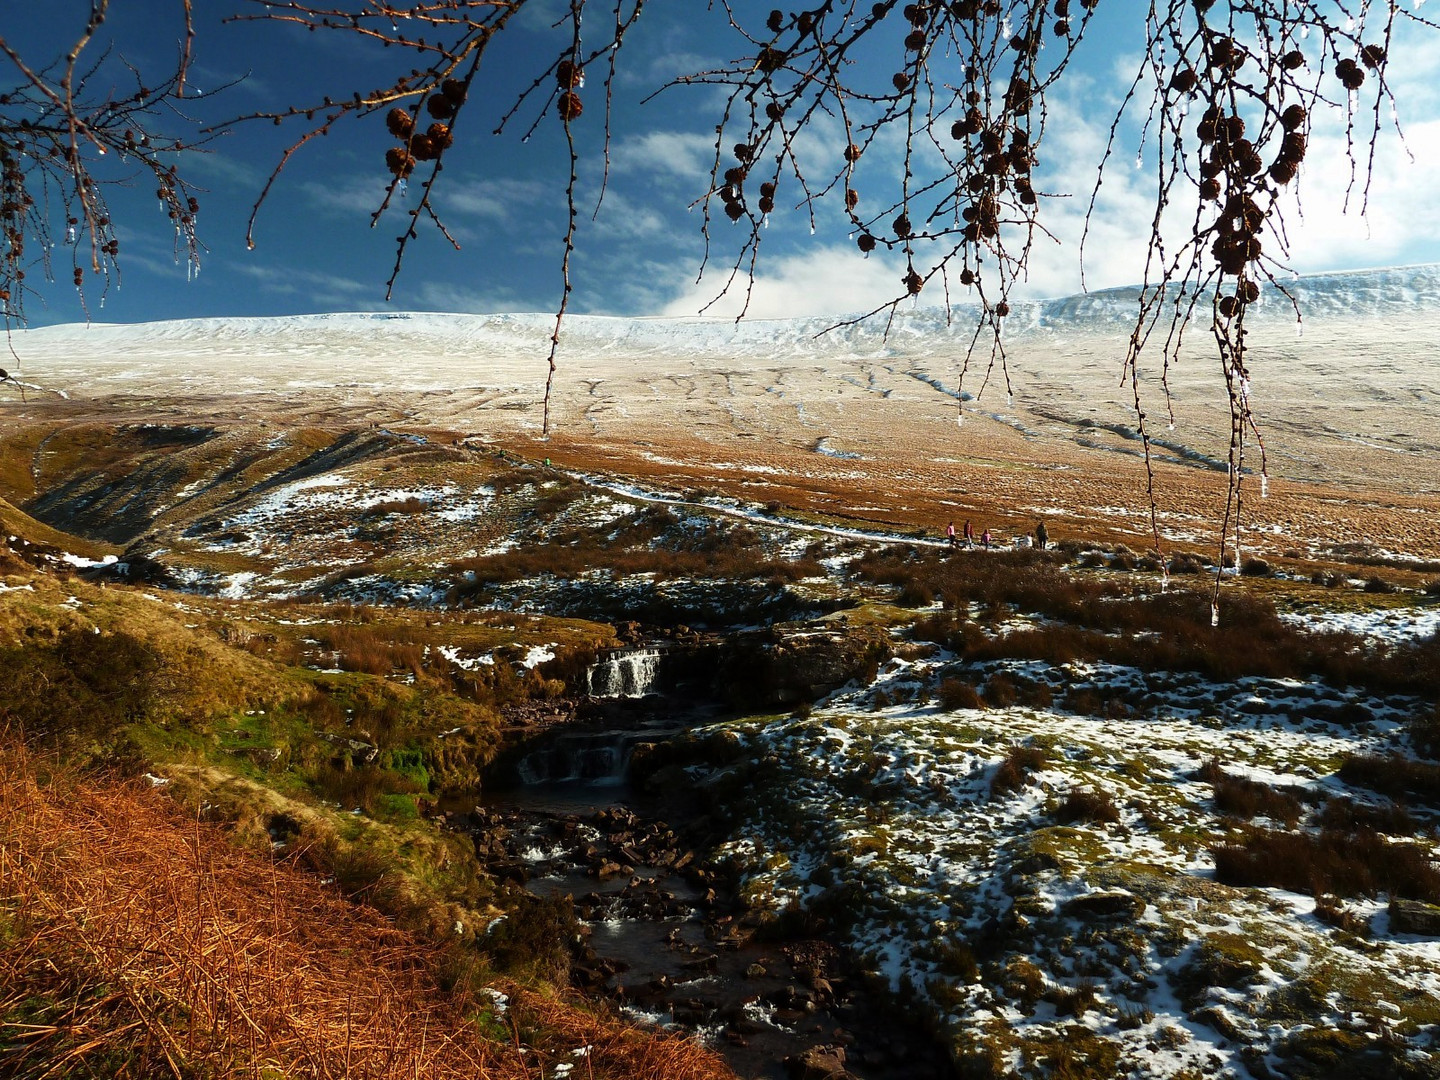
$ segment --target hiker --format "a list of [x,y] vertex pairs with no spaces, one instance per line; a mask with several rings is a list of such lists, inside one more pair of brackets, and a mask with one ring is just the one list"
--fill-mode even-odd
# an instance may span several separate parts
[[967,548],[974,548],[974,535],[971,521],[967,519],[964,523],[963,531],[964,543]]
[[1043,520],[1038,522],[1034,534],[1036,547],[1040,550],[1045,550],[1048,543],[1048,533]]
[[981,543],[983,548],[988,549],[990,548],[992,539],[991,534],[987,527],[981,534]]
[[955,527],[953,521],[947,522],[946,534],[948,545],[952,548],[956,548],[959,546]]

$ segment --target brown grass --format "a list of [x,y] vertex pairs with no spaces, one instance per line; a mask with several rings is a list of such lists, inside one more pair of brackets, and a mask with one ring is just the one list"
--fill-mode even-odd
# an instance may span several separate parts
[[457,980],[464,960],[400,931],[375,913],[344,901],[311,876],[229,847],[218,831],[185,818],[173,804],[141,785],[92,782],[53,772],[42,785],[24,751],[11,743],[0,747],[0,1024],[0,1074],[23,1078],[58,1075],[233,1078],[271,1076],[520,1080],[588,1045],[593,1076],[632,1080],[690,1077],[719,1080],[731,1075],[714,1054],[690,1040],[657,1037],[601,1019],[511,983],[489,980],[513,1000],[503,1022],[475,994],[478,972]]
[[1359,914],[1345,907],[1338,898],[1327,894],[1316,898],[1314,913],[1316,918],[1322,922],[1353,934],[1362,935],[1367,934],[1369,927],[1368,920]]
[[338,654],[335,664],[344,670],[383,676],[407,672],[421,678],[425,670],[425,650],[422,644],[405,639],[409,635],[397,629],[344,623],[337,623],[316,629],[316,637],[322,649]]
[[986,705],[972,684],[956,678],[945,678],[938,687],[938,700],[941,708],[945,711],[955,711],[961,709],[982,709]]
[[1220,772],[1211,778],[1216,806],[1221,813],[1248,820],[1257,817],[1264,817],[1293,826],[1304,812],[1304,803],[1297,792]]
[[1018,790],[1028,782],[1030,773],[1044,767],[1048,760],[1048,754],[1042,746],[1013,746],[997,768],[991,782],[991,793],[992,797]]
[[1077,789],[1070,791],[1056,813],[1057,820],[1068,823],[1079,821],[1098,823],[1119,823],[1120,813],[1109,794],[1085,789]]
[[1213,848],[1217,880],[1232,885],[1278,887],[1310,895],[1362,896],[1373,897],[1382,892],[1432,903],[1440,902],[1440,872],[1423,846],[1390,843],[1372,830],[1344,831],[1324,830],[1317,834],[1254,829],[1241,840]]
[[1220,626],[1212,626],[1209,591],[1172,586],[1168,593],[1151,594],[1119,580],[1065,569],[1060,551],[962,552],[944,556],[909,547],[888,549],[857,560],[853,573],[864,580],[894,587],[902,598],[940,597],[950,609],[974,603],[997,615],[1011,611],[1044,616],[1055,621],[993,637],[949,612],[927,617],[916,626],[917,637],[944,645],[970,662],[1003,659],[1034,659],[1053,664],[1104,661],[1150,670],[1195,671],[1222,681],[1253,674],[1273,678],[1322,678],[1336,685],[1440,697],[1440,636],[1389,647],[1347,633],[1308,633],[1281,621],[1271,600],[1242,588],[1227,588],[1220,596]]
[[1419,761],[1397,755],[1386,756],[1354,755],[1344,761],[1339,773],[1341,779],[1348,783],[1397,798],[1409,797],[1428,805],[1440,807],[1440,764]]
[[430,503],[425,499],[414,496],[410,496],[403,499],[386,500],[372,505],[365,510],[363,516],[370,518],[378,518],[393,514],[404,514],[409,515],[427,512],[430,508]]
[[1420,825],[1404,806],[1392,804],[1380,806],[1368,806],[1343,798],[1334,798],[1327,801],[1318,818],[1320,826],[1327,829],[1357,831],[1368,829],[1391,835],[1412,835],[1419,830]]

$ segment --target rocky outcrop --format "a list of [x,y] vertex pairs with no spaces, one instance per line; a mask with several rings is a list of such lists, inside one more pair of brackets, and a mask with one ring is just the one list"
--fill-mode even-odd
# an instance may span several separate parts
[[827,625],[820,626],[814,624],[777,626],[732,636],[705,650],[712,657],[711,678],[714,694],[737,707],[761,709],[790,706],[815,700],[853,681],[872,681],[879,667],[894,651],[885,631],[872,626]]
[[1395,933],[1414,934],[1429,937],[1440,937],[1440,907],[1419,901],[1395,898],[1390,901],[1389,910],[1390,930]]

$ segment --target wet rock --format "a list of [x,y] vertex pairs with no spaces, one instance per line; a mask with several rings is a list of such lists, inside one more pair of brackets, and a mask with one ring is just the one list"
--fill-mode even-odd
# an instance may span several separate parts
[[799,1054],[787,1057],[784,1062],[788,1073],[795,1080],[841,1080],[852,1075],[845,1068],[845,1050],[841,1047],[827,1045],[813,1047]]
[[702,972],[708,974],[714,973],[718,967],[719,958],[717,954],[711,953],[692,960],[682,962],[680,966],[682,970],[693,972]]

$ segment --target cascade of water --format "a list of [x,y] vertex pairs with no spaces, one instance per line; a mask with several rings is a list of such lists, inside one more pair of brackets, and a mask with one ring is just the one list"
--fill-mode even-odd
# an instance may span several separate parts
[[597,732],[561,736],[546,746],[529,753],[518,762],[517,769],[521,781],[528,785],[582,781],[595,784],[618,784],[624,780],[636,735],[632,732]]
[[591,696],[606,698],[628,697],[637,698],[653,692],[661,656],[659,650],[644,648],[617,651],[593,665],[587,672],[587,688]]

